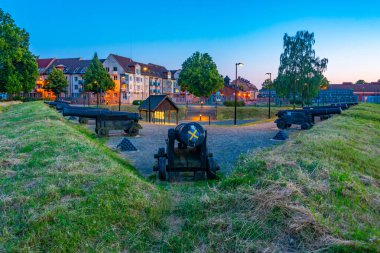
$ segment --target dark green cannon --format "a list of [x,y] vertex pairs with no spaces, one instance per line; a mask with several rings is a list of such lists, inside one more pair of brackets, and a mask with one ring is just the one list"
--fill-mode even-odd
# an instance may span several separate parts
[[355,106],[359,104],[356,102],[347,102],[349,103],[344,103],[330,104],[333,106],[337,106],[346,105],[348,108],[347,109],[353,106]]
[[294,124],[296,125],[300,125],[302,130],[310,129],[315,123],[315,117],[320,117],[321,120],[326,119],[330,117],[334,114],[341,114],[342,112],[341,107],[332,107],[320,108],[317,107],[313,108],[304,109],[296,110],[284,110],[280,111],[275,115],[279,117],[275,122],[279,129],[285,129],[290,127]]
[[334,108],[341,108],[342,110],[346,110],[350,107],[346,104],[334,104],[336,105],[322,106],[313,106],[303,107],[303,109],[319,109]]
[[54,101],[50,102],[47,101],[43,102],[51,107],[54,107],[56,110],[61,111],[64,109],[62,108],[70,107],[70,104],[68,102],[64,101]]
[[74,107],[67,107],[63,109],[63,116],[74,116],[82,118],[86,118],[95,119],[96,123],[95,132],[100,136],[107,136],[110,130],[124,130],[124,132],[130,136],[135,136],[139,134],[139,130],[143,128],[138,124],[139,118],[140,120],[138,113],[118,112],[101,109],[78,109]]
[[183,172],[202,172],[207,174],[207,178],[212,179],[216,179],[216,172],[220,169],[215,160],[212,153],[208,153],[207,138],[207,132],[200,124],[193,122],[189,123],[184,123],[180,124],[174,129],[168,129],[168,139],[166,140],[167,148],[160,148],[153,158],[157,159],[157,164],[153,167],[153,171],[158,171],[159,179],[165,181],[163,180],[171,179],[176,173]]
[[[98,112],[107,112],[110,110],[106,108],[104,108],[88,107],[84,107],[70,106],[70,109],[77,110],[90,111],[95,114]],[[81,124],[88,124],[88,120],[91,119],[95,119],[94,117],[90,118],[82,117],[78,117],[78,122]],[[66,112],[70,111],[71,110],[66,110]],[[64,107],[67,108],[69,107]]]

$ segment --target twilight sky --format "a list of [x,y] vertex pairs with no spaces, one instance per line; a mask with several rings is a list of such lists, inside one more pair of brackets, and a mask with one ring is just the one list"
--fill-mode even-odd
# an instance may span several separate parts
[[140,1],[120,0],[105,1],[91,0],[0,0],[0,8],[11,14],[17,25],[26,29],[31,34],[31,51],[42,58],[51,57],[82,57],[90,60],[95,50],[102,59],[110,53],[118,54],[146,63],[150,62],[163,65],[170,69],[180,68],[183,61],[195,51],[207,52],[213,57],[221,74],[234,78],[235,62],[242,62],[246,65],[239,69],[239,74],[259,86],[265,78],[265,73],[272,72],[276,77],[282,46],[282,39],[285,32],[293,36],[298,30],[308,30],[315,33],[316,41],[315,49],[317,56],[329,59],[328,69],[325,74],[332,83],[362,79],[373,81],[380,79],[380,0],[349,1],[345,0],[322,0],[316,1],[294,0],[290,1],[276,0],[259,1],[255,0],[163,0],[159,1],[147,0]]

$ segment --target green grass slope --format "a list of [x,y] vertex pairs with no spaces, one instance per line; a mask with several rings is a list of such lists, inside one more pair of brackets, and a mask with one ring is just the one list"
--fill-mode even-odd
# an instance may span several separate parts
[[118,251],[144,251],[154,248],[157,232],[162,226],[162,216],[166,206],[165,193],[153,185],[140,178],[129,165],[101,144],[92,134],[62,118],[58,113],[39,102],[34,102],[4,107],[0,112],[0,251],[51,252]]
[[242,157],[234,174],[210,185],[190,188],[182,185],[172,185],[170,191],[174,193],[181,192],[181,197],[173,207],[173,211],[177,218],[177,223],[182,224],[180,231],[168,238],[168,249],[173,251],[252,252],[302,252],[306,251],[357,252],[379,252],[380,221],[380,105],[360,105],[345,112],[341,115],[320,123],[309,131],[303,131],[293,139],[273,149]]

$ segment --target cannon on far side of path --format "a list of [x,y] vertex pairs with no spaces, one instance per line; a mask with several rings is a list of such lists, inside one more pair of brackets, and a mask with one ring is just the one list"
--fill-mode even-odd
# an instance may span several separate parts
[[355,106],[359,104],[356,102],[348,102],[346,103],[340,103],[330,104],[333,106],[338,106],[345,105],[349,108],[353,106]]
[[319,109],[334,108],[341,108],[342,110],[346,110],[350,107],[346,104],[334,104],[336,105],[322,106],[306,106],[302,108],[305,109]]
[[166,141],[166,148],[160,148],[153,158],[157,159],[157,164],[153,167],[153,171],[158,171],[159,179],[163,181],[172,178],[175,173],[182,172],[201,172],[206,173],[208,179],[216,179],[216,171],[220,169],[215,160],[212,153],[208,152],[207,139],[207,132],[200,124],[193,122],[189,123],[184,123],[180,124],[174,129],[168,129],[168,138]]
[[74,116],[82,118],[91,118],[96,120],[96,124],[95,131],[99,136],[107,136],[110,130],[124,130],[124,132],[130,136],[135,136],[139,134],[139,130],[143,128],[141,126],[138,122],[140,118],[138,113],[120,112],[106,110],[84,109],[78,109],[74,107],[67,107],[63,109],[63,116]]
[[280,111],[275,115],[279,117],[275,121],[279,129],[285,129],[291,127],[291,124],[300,125],[302,130],[310,129],[315,123],[315,117],[317,116],[321,118],[322,120],[330,117],[334,114],[341,114],[343,110],[339,107],[335,107],[319,108],[316,107],[314,108],[295,110],[284,110]]

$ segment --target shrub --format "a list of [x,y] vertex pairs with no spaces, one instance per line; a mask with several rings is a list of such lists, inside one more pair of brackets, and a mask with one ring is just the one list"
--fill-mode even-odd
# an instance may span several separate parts
[[135,100],[131,103],[134,105],[141,105],[142,104],[144,100]]
[[[226,101],[225,100],[224,105],[228,107],[232,107],[236,104],[235,103],[234,101]],[[245,102],[243,101],[237,101],[237,107],[240,107],[245,106]]]
[[20,96],[18,95],[14,95],[16,96],[13,96],[12,100],[17,101],[21,101],[24,99]]
[[25,97],[24,99],[23,97],[23,102],[27,102],[40,101],[44,99],[40,98],[35,98],[29,97]]

